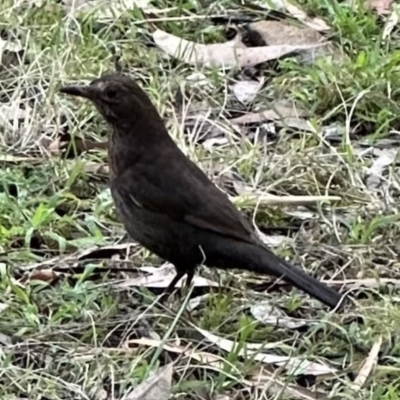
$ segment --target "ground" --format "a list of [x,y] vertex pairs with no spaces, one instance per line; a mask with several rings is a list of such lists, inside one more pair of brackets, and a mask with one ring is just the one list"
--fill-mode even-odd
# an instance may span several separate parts
[[[400,399],[400,353],[396,338],[400,329],[399,290],[399,171],[394,158],[399,138],[400,31],[396,27],[383,39],[386,17],[359,4],[352,7],[344,2],[307,0],[299,4],[310,17],[321,17],[331,28],[325,34],[341,55],[302,63],[290,56],[245,69],[194,66],[169,56],[153,44],[152,35],[156,28],[198,43],[222,43],[237,32],[229,18],[211,19],[217,15],[233,15],[245,22],[285,16],[239,2],[169,1],[152,2],[160,13],[132,10],[106,21],[91,11],[70,15],[62,2],[2,0],[0,20],[3,53],[0,68],[1,85],[0,256],[0,399],[121,399],[163,366],[174,361],[170,395],[178,399]],[[140,287],[135,279],[145,274],[144,267],[160,267],[164,262],[128,239],[116,215],[107,185],[107,158],[104,149],[82,150],[106,138],[108,128],[90,103],[58,94],[61,85],[92,79],[113,68],[118,54],[120,66],[142,85],[162,115],[173,138],[186,154],[206,171],[267,238],[274,238],[273,250],[349,296],[351,300],[341,312],[331,312],[314,299],[270,277],[255,276],[241,271],[219,271],[202,267],[197,274],[221,287],[197,287],[161,306],[155,302],[161,289]],[[282,99],[307,112],[313,128],[305,130],[264,121],[246,127],[230,124],[228,120],[255,111],[270,109]],[[264,82],[253,102],[245,105],[236,100],[231,87],[238,81],[260,80]],[[291,317],[304,320],[301,327],[291,328],[288,322],[265,324],[257,316],[265,314],[266,301]],[[283,196],[337,196],[323,201],[290,202]],[[309,361],[302,369],[287,366],[286,360],[298,357]],[[188,300],[207,294],[193,310],[185,309]],[[261,198],[264,193],[282,197],[276,205]],[[288,356],[281,365],[262,354]],[[5,43],[20,43],[19,53],[4,49]],[[231,342],[214,341],[211,334]],[[247,189],[257,196],[250,198],[244,194]],[[321,374],[323,367],[331,367],[327,374]],[[379,168],[375,176],[369,167]],[[167,388],[160,398],[168,398]]]

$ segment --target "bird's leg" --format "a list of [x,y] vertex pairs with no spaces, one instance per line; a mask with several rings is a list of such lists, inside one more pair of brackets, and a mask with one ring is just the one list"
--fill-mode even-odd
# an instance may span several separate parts
[[177,268],[176,269],[176,274],[168,286],[165,290],[164,293],[169,295],[172,294],[173,291],[176,285],[180,279],[184,276],[186,272]]
[[185,286],[187,291],[188,289],[189,291],[192,282],[193,280],[194,275],[195,271],[195,268],[191,268],[187,270],[186,274],[187,276]]
[[[184,267],[175,265],[176,273],[176,274],[168,286],[164,291],[161,296],[159,300],[160,302],[163,301],[170,296],[173,292],[178,281],[186,274],[187,276],[185,286],[188,290],[190,288],[194,275],[195,271],[195,267],[191,268]],[[178,290],[178,295],[180,299],[182,294],[181,290]]]
[[[164,301],[168,299],[174,290],[175,286],[180,279],[185,275],[185,272],[183,271],[177,270],[177,272],[176,274],[166,289],[164,290],[159,299],[159,303],[164,303]],[[178,291],[179,297],[180,295],[180,291]]]

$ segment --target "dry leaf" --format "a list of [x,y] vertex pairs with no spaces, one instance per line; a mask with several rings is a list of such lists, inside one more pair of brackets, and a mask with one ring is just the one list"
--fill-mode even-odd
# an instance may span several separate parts
[[251,312],[254,317],[255,318],[262,323],[291,329],[297,329],[308,325],[307,320],[295,319],[287,316],[280,310],[269,302],[265,301],[251,306]]
[[15,40],[11,41],[0,38],[0,61],[1,59],[1,57],[4,51],[14,52],[16,53],[22,50],[23,50],[23,48],[21,43],[19,40]]
[[268,246],[269,247],[277,247],[282,245],[290,240],[291,239],[286,236],[280,235],[265,235],[265,234],[261,232],[257,232],[258,235],[262,242]]
[[24,57],[24,50],[19,40],[9,41],[11,40],[4,40],[0,37],[0,72],[2,73],[6,71],[15,66],[21,65],[21,62]]
[[30,107],[26,104],[24,109],[20,108],[20,102],[16,101],[11,104],[5,104],[0,106],[0,124],[8,129],[14,130],[18,129],[19,123],[24,120],[26,125],[28,125],[32,111]]
[[59,135],[46,146],[48,150],[51,154],[58,155],[64,153],[64,158],[74,158],[79,155],[87,151],[94,150],[98,150],[107,149],[108,145],[108,141],[102,142],[95,141],[87,139],[77,137],[73,137],[67,133],[63,133]]
[[382,179],[382,175],[388,166],[392,164],[395,160],[397,155],[397,149],[386,149],[380,150],[375,148],[374,153],[378,155],[378,157],[373,163],[370,168],[366,171],[367,177],[366,182],[366,186],[370,189],[376,189],[380,184]]
[[400,6],[396,4],[397,5],[393,5],[393,10],[389,17],[387,19],[383,30],[382,37],[384,39],[388,38],[396,25],[398,24],[400,16]]
[[320,47],[320,44],[312,45],[295,46],[291,45],[251,47],[238,47],[235,41],[223,43],[205,45],[188,41],[160,30],[156,30],[153,34],[153,38],[157,46],[168,54],[181,60],[189,64],[199,65],[207,67],[223,67],[228,68],[236,66],[241,67],[249,67],[271,60],[278,59],[283,56],[297,51]]
[[282,20],[278,21],[270,20],[266,21],[262,20],[248,24],[247,27],[248,30],[257,32],[267,45],[276,45],[274,46],[290,44],[295,46],[302,45],[328,44],[325,38],[318,32],[307,27],[301,27]]
[[[139,287],[166,288],[176,274],[175,268],[171,264],[166,264],[161,267],[157,268],[151,275],[145,276],[140,277],[132,279],[127,279],[120,283],[115,284],[114,286],[121,289],[131,287]],[[195,287],[219,287],[218,283],[209,280],[198,276],[194,276],[192,283]],[[176,284],[176,288],[182,288],[184,280],[182,279]]]
[[189,300],[189,301],[186,308],[189,311],[191,311],[197,308],[201,303],[202,302],[207,299],[210,295],[208,292],[207,294],[200,296],[195,297]]
[[375,10],[379,15],[386,15],[390,13],[391,5],[393,1],[394,0],[367,0],[367,5],[371,8]]
[[231,87],[235,96],[241,103],[245,105],[252,102],[255,98],[258,92],[264,83],[264,78],[260,81],[241,81],[237,82],[233,85]]
[[295,18],[301,21],[306,25],[309,27],[318,31],[326,31],[330,30],[330,28],[325,22],[325,21],[320,18],[314,17],[316,18],[310,18],[303,10],[287,1],[283,0],[284,3],[287,11]]
[[101,163],[89,161],[85,163],[84,168],[84,172],[88,174],[107,176],[109,175],[109,167],[107,164],[103,164]]
[[61,152],[61,137],[58,137],[56,138],[48,144],[47,149],[50,153],[51,154],[55,155],[59,155]]
[[[170,352],[184,355],[189,358],[211,367],[214,369],[223,369],[225,360],[222,357],[209,353],[192,349],[189,345],[187,346],[182,346],[167,344],[163,344],[163,349]],[[139,339],[134,339],[128,340],[125,344],[125,346],[133,345],[153,347],[153,348],[157,348],[162,344],[162,340],[156,340],[144,338]]]
[[[264,353],[262,352],[268,347],[263,344],[247,344],[243,349],[239,351],[238,355],[244,358],[249,358],[257,360],[266,364],[273,364],[286,369],[290,375],[319,375],[334,374],[337,370],[327,365],[316,362],[312,362],[305,359],[301,359],[297,357],[283,356]],[[208,341],[228,352],[232,352],[237,347],[237,343],[227,339],[222,338],[208,331],[195,327]],[[277,344],[269,344],[273,347]]]
[[3,346],[8,346],[13,344],[13,340],[12,340],[11,336],[1,333],[0,334],[0,344],[5,345]]
[[59,275],[60,274],[56,272],[51,269],[42,269],[38,270],[33,270],[30,274],[25,276],[21,278],[20,282],[23,283],[34,280],[39,281],[50,283],[57,279]]
[[37,263],[33,264],[23,267],[24,270],[34,270],[46,267],[57,265],[58,269],[64,265],[68,268],[71,263],[75,264],[82,260],[93,259],[111,259],[114,255],[122,253],[124,251],[127,253],[131,247],[139,246],[135,243],[122,243],[122,244],[107,246],[91,247],[86,249],[80,250],[67,256],[60,256]]
[[155,374],[151,376],[143,382],[130,393],[122,398],[122,400],[168,400],[170,396],[173,368],[173,363],[171,363],[159,369]]
[[316,17],[315,18],[311,18],[302,10],[297,6],[285,0],[268,0],[257,3],[261,6],[266,8],[289,13],[293,17],[301,21],[306,25],[311,28],[318,31],[327,31],[331,28],[321,19]]
[[0,303],[0,313],[6,310],[6,309],[10,306],[4,303]]
[[244,125],[248,124],[259,123],[266,121],[274,121],[280,126],[286,126],[291,128],[295,128],[300,130],[312,132],[316,132],[315,128],[306,120],[302,118],[299,118],[296,114],[296,110],[292,108],[283,106],[274,106],[274,109],[263,110],[259,112],[253,112],[245,114],[239,117],[234,118],[229,120],[232,124]]
[[254,387],[262,388],[267,387],[268,393],[280,399],[283,394],[285,399],[302,400],[329,400],[329,397],[320,391],[312,391],[297,385],[290,385],[275,374],[261,367],[260,370],[252,375],[249,379],[244,379],[242,383]]
[[95,400],[108,400],[109,398],[109,393],[103,388],[101,388],[96,392],[95,396]]

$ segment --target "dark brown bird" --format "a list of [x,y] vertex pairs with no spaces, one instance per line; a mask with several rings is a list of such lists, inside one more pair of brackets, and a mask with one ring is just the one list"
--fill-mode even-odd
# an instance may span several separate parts
[[187,275],[186,285],[191,285],[196,266],[203,264],[224,269],[236,268],[280,277],[331,307],[336,307],[341,298],[339,293],[272,253],[258,238],[250,225],[233,205],[225,194],[217,188],[201,170],[183,154],[169,135],[161,117],[145,92],[129,77],[118,74],[102,76],[87,86],[71,86],[62,88],[61,92],[91,100],[110,126],[109,151],[111,193],[117,210],[124,225],[132,238],[160,257],[174,264],[177,273],[166,291],[171,291],[183,276]]

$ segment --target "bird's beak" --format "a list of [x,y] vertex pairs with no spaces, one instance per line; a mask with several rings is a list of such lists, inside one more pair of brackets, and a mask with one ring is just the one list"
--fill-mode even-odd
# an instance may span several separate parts
[[81,85],[76,85],[74,86],[69,86],[63,87],[59,90],[62,94],[63,93],[75,96],[84,97],[82,98],[92,99],[94,94],[94,92],[93,87],[89,86]]

